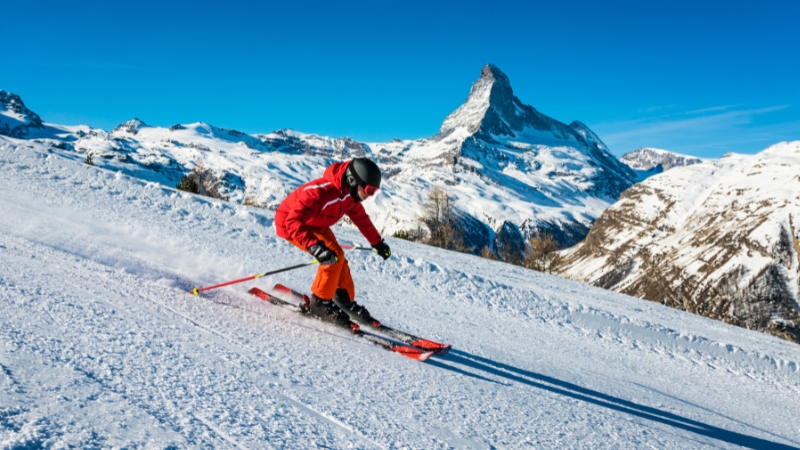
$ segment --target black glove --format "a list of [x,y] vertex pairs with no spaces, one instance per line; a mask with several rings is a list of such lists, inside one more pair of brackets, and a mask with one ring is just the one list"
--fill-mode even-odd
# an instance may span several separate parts
[[309,253],[311,253],[316,259],[320,265],[326,265],[333,264],[338,262],[338,258],[335,252],[326,247],[324,243],[320,241],[316,244],[308,248]]
[[384,240],[381,241],[381,242],[377,244],[372,246],[378,254],[379,255],[385,260],[389,258],[391,256],[391,252],[390,247],[386,244]]

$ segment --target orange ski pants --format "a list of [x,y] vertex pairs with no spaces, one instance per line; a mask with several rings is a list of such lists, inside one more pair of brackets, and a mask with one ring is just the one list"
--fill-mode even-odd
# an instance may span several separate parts
[[[319,228],[312,231],[315,237],[324,243],[326,247],[335,252],[338,258],[338,262],[327,265],[319,265],[316,277],[312,285],[311,290],[316,296],[322,299],[329,300],[333,298],[337,289],[343,289],[347,291],[351,300],[355,300],[355,290],[348,263],[345,257],[344,251],[339,244],[334,234],[330,228]],[[288,240],[290,243],[304,251],[309,252],[297,242],[293,240]]]

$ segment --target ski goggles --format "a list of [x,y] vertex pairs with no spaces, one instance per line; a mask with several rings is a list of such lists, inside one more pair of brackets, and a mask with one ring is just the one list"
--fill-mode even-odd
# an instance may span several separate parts
[[373,186],[368,184],[364,184],[363,188],[365,192],[368,196],[372,196],[376,194],[378,192],[379,188]]

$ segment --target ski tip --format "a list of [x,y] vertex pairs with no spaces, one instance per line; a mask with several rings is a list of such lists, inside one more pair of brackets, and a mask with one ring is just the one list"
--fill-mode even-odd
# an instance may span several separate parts
[[450,351],[451,347],[449,344],[444,344],[432,341],[425,339],[419,339],[415,341],[410,343],[410,345],[432,352],[440,356],[446,355]]
[[190,294],[197,296],[199,296],[199,289],[196,287],[189,291]]
[[426,351],[411,347],[403,346],[398,346],[390,349],[396,353],[398,353],[404,356],[421,362],[426,361],[429,357],[433,355],[433,351]]
[[258,288],[254,287],[247,292],[255,296],[261,298],[262,300],[269,301],[269,295],[265,292]]
[[278,291],[284,293],[292,293],[292,290],[289,288],[281,284],[277,284],[272,288],[276,291]]

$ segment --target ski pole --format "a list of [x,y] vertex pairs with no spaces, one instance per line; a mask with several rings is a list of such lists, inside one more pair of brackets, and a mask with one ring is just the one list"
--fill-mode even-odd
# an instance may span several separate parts
[[[309,262],[272,271],[254,275],[243,278],[222,283],[215,285],[199,288],[195,287],[189,292],[192,294],[198,296],[200,292],[226,286],[246,281],[292,270],[311,265],[318,264],[317,259]],[[373,248],[348,245],[340,245],[344,249],[352,250],[377,251]]]
[[316,260],[314,260],[309,262],[280,269],[268,272],[258,274],[243,278],[205,287],[199,288],[195,287],[189,292],[198,297],[200,292],[234,284],[271,275],[288,271],[320,263]]
[[373,248],[368,247],[364,247],[351,245],[346,245],[347,244],[340,246],[344,249],[353,250],[359,250],[377,252],[377,250]]

